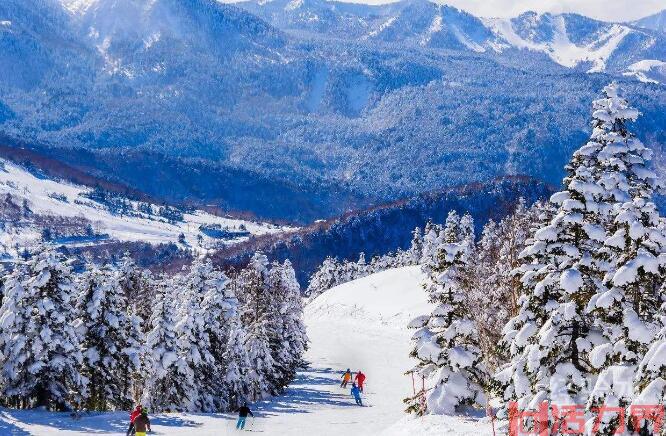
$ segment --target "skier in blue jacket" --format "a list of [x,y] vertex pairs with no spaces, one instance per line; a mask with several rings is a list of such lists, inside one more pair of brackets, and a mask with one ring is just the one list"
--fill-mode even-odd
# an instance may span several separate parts
[[352,396],[353,395],[357,405],[363,406],[361,398],[361,394],[360,390],[354,382],[352,385],[351,392]]

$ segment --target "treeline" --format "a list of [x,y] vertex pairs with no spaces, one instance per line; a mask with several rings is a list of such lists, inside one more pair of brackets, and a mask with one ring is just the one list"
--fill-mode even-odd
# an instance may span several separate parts
[[[514,214],[497,224],[490,222],[476,243],[471,225],[450,214],[444,226],[428,233],[436,240],[435,251],[424,268],[428,275],[427,289],[435,308],[431,313],[414,320],[410,326],[416,329],[412,354],[419,362],[412,371],[428,380],[429,388],[406,400],[410,411],[418,413],[452,413],[467,405],[487,406],[488,393],[500,399],[499,418],[512,420],[525,410],[533,414],[528,424],[537,432],[558,427],[560,433],[585,434],[592,428],[596,434],[613,435],[628,429],[642,435],[665,434],[659,429],[659,409],[666,399],[666,285],[666,220],[660,216],[652,198],[662,186],[650,164],[652,152],[628,130],[628,123],[637,119],[639,113],[618,95],[615,83],[604,88],[604,97],[593,102],[592,137],[576,152],[567,167],[562,190],[551,197],[549,202],[526,208],[520,204]],[[643,414],[635,415],[634,409],[643,407]]]
[[[305,294],[311,300],[326,291],[336,286],[382,271],[393,268],[412,265],[417,265],[420,259],[420,253],[414,250],[414,245],[407,251],[399,249],[394,253],[392,252],[382,256],[374,256],[368,264],[365,259],[365,254],[361,252],[356,262],[346,260],[340,261],[336,258],[327,257],[319,268],[312,276]],[[415,232],[419,231],[418,227]]]
[[518,199],[524,197],[528,203],[547,197],[554,191],[549,186],[538,180],[522,177],[507,177],[482,183],[463,186],[424,194],[405,200],[347,214],[334,220],[315,224],[298,231],[287,234],[259,236],[246,242],[222,248],[212,255],[214,264],[226,267],[244,265],[255,251],[262,251],[271,259],[291,261],[296,271],[299,282],[307,288],[313,274],[319,269],[327,257],[336,256],[339,262],[355,263],[362,251],[368,260],[388,254],[409,251],[411,244],[411,232],[417,227],[423,227],[427,222],[440,219],[451,209],[468,210],[479,224],[491,219],[499,220],[510,212]]
[[0,400],[4,406],[19,408],[42,406],[52,409],[122,410],[139,401],[155,411],[193,411],[214,412],[232,410],[247,401],[254,401],[280,392],[293,379],[307,345],[299,286],[290,263],[269,263],[264,255],[257,253],[248,266],[229,277],[206,261],[196,260],[190,268],[177,274],[157,276],[138,268],[127,255],[116,267],[88,265],[82,273],[73,272],[70,260],[54,250],[45,247],[17,266],[3,280],[0,314]]

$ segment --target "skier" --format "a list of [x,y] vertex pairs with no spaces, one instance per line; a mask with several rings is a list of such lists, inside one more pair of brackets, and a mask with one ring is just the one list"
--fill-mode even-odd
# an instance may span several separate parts
[[356,404],[360,406],[363,406],[361,398],[361,393],[359,389],[356,384],[357,383],[352,383],[351,393],[354,397]]
[[244,429],[245,424],[248,414],[254,418],[254,416],[252,412],[247,405],[248,404],[244,404],[239,410],[239,416],[236,427],[237,429],[242,430]]
[[130,424],[128,429],[126,435],[129,436],[134,433],[134,422],[136,418],[140,415],[142,410],[142,407],[139,403],[135,408],[130,414]]
[[340,387],[345,388],[350,380],[351,380],[352,375],[350,369],[348,368],[346,372],[342,375],[342,382],[340,386]]
[[147,409],[142,407],[140,415],[135,418],[134,423],[134,427],[136,432],[136,436],[146,436],[146,431],[150,432],[151,428],[150,421],[147,415]]
[[360,369],[356,374],[354,380],[358,385],[358,387],[361,393],[363,392],[363,385],[366,378],[365,373],[364,375]]

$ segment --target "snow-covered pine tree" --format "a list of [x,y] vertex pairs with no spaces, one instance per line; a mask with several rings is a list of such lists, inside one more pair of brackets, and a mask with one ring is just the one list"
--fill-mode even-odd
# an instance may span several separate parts
[[133,304],[129,304],[127,310],[127,318],[126,335],[127,341],[126,348],[122,351],[129,357],[129,364],[122,371],[125,382],[125,391],[130,393],[133,403],[138,403],[141,399],[142,394],[144,390],[144,377],[146,372],[144,369],[146,355],[145,348],[145,334],[143,331],[143,325],[149,322],[142,323],[140,316],[137,313],[137,306]]
[[308,338],[303,320],[303,309],[302,298],[300,294],[300,286],[296,278],[295,272],[290,261],[286,259],[283,264],[278,266],[277,271],[281,276],[279,281],[282,288],[280,302],[280,321],[282,325],[282,344],[283,350],[278,354],[286,358],[275,359],[277,365],[283,365],[283,377],[279,380],[281,388],[285,386],[296,376],[296,370],[303,364],[303,355],[307,349]]
[[[659,333],[640,362],[635,381],[635,391],[636,395],[631,406],[636,407],[652,407],[666,404],[666,304],[663,304],[657,315],[662,327]],[[666,428],[661,421],[661,429],[657,432],[656,424],[659,417],[658,413],[646,419],[640,420],[636,426],[632,421],[632,428],[642,436],[666,436]],[[666,294],[666,283],[661,288],[662,295]]]
[[358,261],[356,263],[356,272],[353,279],[356,279],[364,277],[368,275],[369,271],[368,272],[369,267],[366,261],[365,257],[365,253],[361,252],[359,255]]
[[251,369],[251,365],[246,345],[246,334],[241,322],[239,314],[237,313],[229,320],[228,331],[228,337],[223,360],[224,364],[223,372],[224,376],[226,396],[226,403],[229,410],[236,410],[246,402],[252,400],[252,394],[247,377]]
[[[438,251],[438,263],[430,267],[428,290],[431,302],[437,306],[431,314],[417,318],[410,323],[410,327],[418,329],[413,338],[415,344],[411,355],[420,361],[412,371],[433,381],[434,385],[431,391],[427,393],[427,408],[429,413],[438,414],[453,414],[462,406],[478,404],[485,405],[486,401],[483,387],[487,378],[483,364],[475,326],[464,303],[465,295],[462,273],[473,248],[473,223],[467,217],[462,232],[458,215],[453,210],[448,216],[443,234],[445,238]],[[421,394],[405,400],[409,412],[423,413]]]
[[149,321],[153,305],[146,303],[154,300],[154,289],[152,277],[149,271],[144,271],[137,267],[129,253],[125,253],[119,263],[116,273],[118,283],[122,290],[127,302],[127,337],[128,343],[125,351],[131,362],[124,370],[127,387],[135,403],[140,401],[144,388],[144,378],[145,372],[142,366],[145,358],[144,344],[146,335],[149,329]]
[[134,326],[128,312],[128,305],[123,290],[120,286],[117,275],[107,266],[100,268],[90,264],[78,280],[77,318],[75,325],[80,336],[83,359],[81,367],[81,374],[86,382],[84,392],[84,405],[91,410],[123,410],[132,406],[133,396],[127,378],[128,374],[139,370],[135,338],[130,337]]
[[211,263],[197,259],[192,264],[188,273],[176,282],[181,303],[179,308],[178,321],[175,326],[177,337],[177,351],[179,358],[188,368],[188,376],[182,381],[192,383],[184,386],[188,393],[188,402],[181,405],[184,409],[210,412],[216,410],[215,403],[218,398],[217,393],[209,391],[214,381],[216,369],[215,360],[211,352],[210,338],[206,326],[207,320],[203,301],[211,285],[216,286],[211,280],[214,271]]
[[153,301],[155,294],[155,290],[153,284],[153,280],[150,271],[139,268],[129,254],[125,252],[118,266],[119,283],[124,292],[127,299],[128,303],[132,308],[131,312],[139,319],[143,333],[147,333],[151,327],[148,322],[151,314],[151,308],[150,304],[146,304],[147,301]]
[[[605,271],[604,286],[591,300],[588,306],[605,340],[594,348],[590,355],[590,361],[600,374],[587,404],[588,411],[595,416],[595,410],[603,405],[627,408],[633,400],[632,381],[639,363],[659,328],[655,315],[666,299],[660,290],[666,276],[666,237],[660,228],[660,218],[652,197],[657,186],[657,176],[649,167],[651,151],[627,129],[627,122],[636,120],[639,114],[618,93],[618,86],[614,83],[604,88],[605,97],[594,102],[594,129],[591,140],[602,147],[597,156],[602,170],[599,183],[617,203],[610,212],[606,231],[609,236],[597,255],[599,268]],[[612,413],[604,413],[599,419],[599,434],[612,435],[620,425],[620,418]]]
[[344,283],[357,279],[358,275],[357,263],[353,261],[345,260],[342,265],[341,271],[341,275],[342,279],[338,283]]
[[246,329],[270,310],[270,299],[268,286],[269,278],[269,262],[266,256],[262,252],[257,252],[252,257],[246,268],[243,268],[233,282],[235,293],[240,303],[241,317],[243,325]]
[[[604,122],[595,109],[595,131],[592,139],[574,153],[572,160],[566,167],[567,174],[563,182],[564,190],[551,196],[551,200],[557,207],[557,212],[548,225],[536,231],[531,245],[523,251],[522,279],[523,295],[519,301],[520,307],[518,315],[511,319],[504,330],[504,340],[511,361],[495,375],[504,404],[502,413],[506,415],[509,402],[516,401],[518,408],[535,410],[543,401],[557,407],[585,404],[590,393],[595,370],[589,361],[588,354],[599,341],[599,334],[586,307],[591,297],[603,290],[603,271],[594,257],[601,248],[606,235],[605,227],[614,204],[613,195],[600,184],[603,170],[598,157],[604,146],[596,140],[598,125]],[[549,417],[548,425],[554,425],[553,418]]]
[[263,316],[248,327],[248,333],[246,337],[245,346],[250,366],[246,374],[246,378],[245,382],[248,388],[248,395],[253,402],[264,398],[276,392],[276,388],[273,383],[275,370],[275,363],[273,359],[270,347],[270,337],[269,332],[272,326],[269,326],[265,316]]
[[290,290],[282,265],[275,261],[271,266],[268,282],[270,297],[270,307],[265,315],[265,319],[270,327],[269,333],[269,341],[273,363],[273,372],[271,382],[278,393],[293,377],[293,370],[288,342],[286,336],[285,314],[287,297]]
[[228,392],[227,379],[223,376],[232,363],[227,361],[227,348],[230,334],[231,320],[237,317],[237,309],[238,303],[229,284],[229,280],[224,273],[215,270],[209,260],[205,263],[198,261],[192,267],[191,275],[200,274],[203,280],[203,293],[202,311],[203,323],[208,343],[208,351],[212,358],[212,362],[201,367],[195,375],[199,392],[198,409],[204,411],[223,411],[229,408],[229,399],[232,395]]
[[0,362],[2,370],[2,394],[10,405],[17,407],[45,406],[52,409],[60,409],[79,401],[82,382],[78,369],[81,359],[79,340],[72,324],[75,312],[73,307],[74,289],[71,270],[64,257],[52,249],[42,248],[24,264],[17,266],[5,283],[5,297],[0,312],[0,325],[2,332],[0,339]]
[[424,244],[423,235],[420,227],[416,227],[412,233],[412,238],[409,249],[407,253],[407,256],[413,265],[419,264],[423,255],[423,248]]
[[157,411],[181,411],[189,407],[194,399],[193,384],[193,374],[187,362],[179,356],[179,344],[176,326],[178,319],[176,296],[177,287],[171,278],[163,276],[159,281],[157,288],[150,321],[151,329],[146,337],[145,386],[142,403]]
[[[443,235],[442,241],[445,243],[455,243],[460,242],[461,226],[460,217],[456,210],[451,210],[448,214],[442,231]],[[438,254],[439,257],[439,251]]]
[[254,401],[263,398],[276,391],[274,362],[271,351],[271,339],[278,335],[272,330],[278,327],[270,322],[273,320],[271,297],[269,282],[269,263],[267,258],[262,252],[256,252],[246,268],[242,270],[235,282],[238,297],[241,302],[241,319],[246,335],[246,341],[245,345],[250,363],[250,368],[246,376],[250,398]]
[[306,292],[309,300],[313,300],[327,290],[330,289],[338,284],[338,263],[335,258],[327,257],[317,271],[312,276]]
[[441,243],[441,236],[442,230],[441,226],[435,224],[431,221],[428,221],[425,226],[424,230],[423,239],[422,256],[419,263],[423,265],[426,273],[429,266],[437,262],[437,252],[438,248]]

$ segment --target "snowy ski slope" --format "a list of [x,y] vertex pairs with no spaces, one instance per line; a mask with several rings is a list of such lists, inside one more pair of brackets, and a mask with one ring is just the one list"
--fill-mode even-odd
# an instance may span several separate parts
[[[248,420],[247,430],[268,435],[323,436],[346,435],[409,435],[486,436],[492,434],[491,426],[485,419],[454,417],[428,417],[415,419],[404,416],[402,399],[412,391],[411,379],[402,374],[414,363],[408,358],[410,333],[405,327],[408,320],[429,310],[430,306],[420,285],[423,277],[419,267],[406,267],[386,271],[338,286],[323,294],[307,306],[305,314],[311,345],[306,357],[311,364],[308,370],[302,371],[283,396],[254,405],[256,418]],[[127,413],[103,413],[91,415],[75,421],[65,414],[36,411],[13,411],[0,409],[0,434],[59,436],[91,434],[125,434]],[[239,433],[234,428],[234,416],[223,414],[212,415],[196,414],[161,414],[153,417],[153,435],[213,436]],[[340,375],[348,366],[352,371],[363,370],[368,377],[364,399],[365,407],[356,406],[346,389],[339,388]]]

